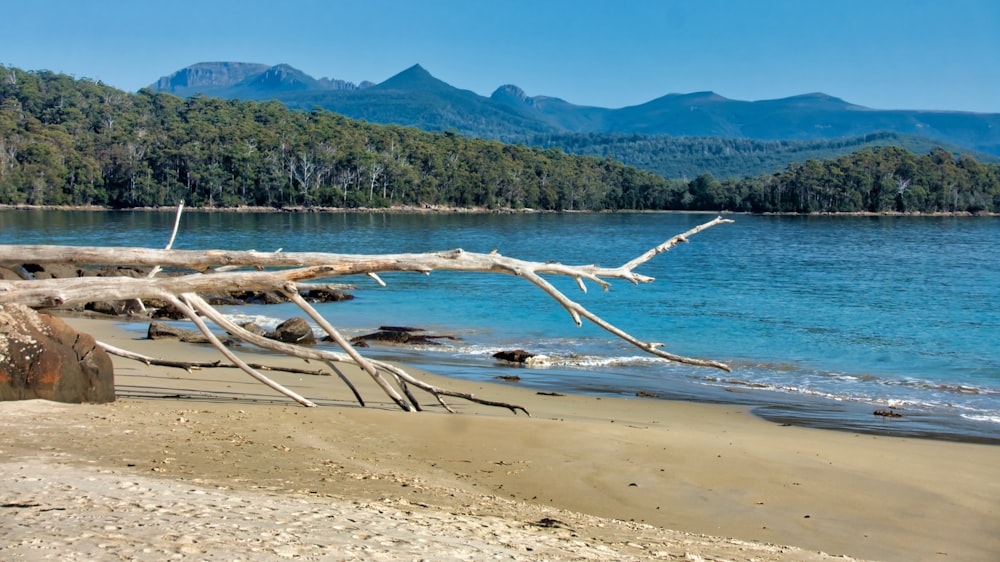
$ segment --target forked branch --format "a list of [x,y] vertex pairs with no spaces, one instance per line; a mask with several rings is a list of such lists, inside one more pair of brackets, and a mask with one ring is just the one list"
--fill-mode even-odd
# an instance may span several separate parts
[[[730,370],[726,363],[686,357],[663,351],[660,343],[643,341],[604,320],[564,294],[545,279],[547,275],[569,276],[586,292],[586,280],[608,289],[610,279],[626,280],[634,284],[651,282],[655,279],[633,272],[637,267],[700,232],[715,225],[733,221],[719,217],[672,238],[616,268],[522,261],[495,253],[483,254],[459,250],[414,254],[362,255],[307,252],[300,253],[210,250],[203,251],[135,248],[20,245],[0,245],[0,265],[15,266],[22,263],[70,263],[80,265],[133,265],[180,268],[195,271],[186,275],[147,278],[103,277],[0,281],[0,303],[17,302],[35,308],[48,308],[103,300],[164,299],[182,311],[229,361],[263,383],[302,404],[310,406],[315,404],[276,383],[224,347],[200,316],[205,317],[236,338],[250,344],[300,358],[321,360],[330,366],[351,389],[360,404],[365,405],[359,393],[333,362],[351,362],[362,368],[399,407],[407,411],[419,411],[419,403],[409,390],[410,385],[430,393],[445,409],[451,410],[441,397],[447,396],[528,413],[520,406],[481,399],[469,394],[439,388],[414,377],[397,366],[365,358],[327,321],[297,293],[297,282],[353,275],[367,275],[383,285],[379,272],[405,272],[460,271],[505,274],[525,278],[560,304],[578,325],[585,319],[646,352],[671,361]],[[237,290],[277,291],[286,295],[332,338],[344,354],[282,343],[250,333],[229,321],[198,295]],[[241,267],[254,268],[244,272]]]

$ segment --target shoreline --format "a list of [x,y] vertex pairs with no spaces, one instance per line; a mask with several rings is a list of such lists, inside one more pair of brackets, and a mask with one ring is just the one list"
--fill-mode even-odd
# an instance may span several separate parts
[[[570,385],[559,387],[550,382],[534,386],[530,376],[511,384],[535,391],[558,389],[565,392],[585,395],[666,402],[686,402],[710,405],[726,405],[744,408],[753,416],[775,424],[793,425],[806,428],[890,437],[899,437],[1000,446],[1000,435],[995,432],[996,423],[963,419],[960,415],[931,411],[923,411],[907,406],[892,407],[873,401],[840,399],[783,392],[732,384],[708,387],[681,380],[672,381],[668,386],[655,392],[639,391],[625,387],[596,390],[585,385],[577,387]],[[482,360],[466,359],[469,363],[462,363],[446,358],[447,366],[437,366],[433,358],[416,360],[411,365],[452,379],[487,380],[482,377],[468,374],[488,371]],[[407,363],[407,359],[394,352],[378,350],[378,358]],[[899,417],[876,415],[876,411],[891,411]]]
[[[638,390],[634,387],[606,385],[600,388],[585,382],[576,385],[574,375],[583,375],[585,371],[557,370],[559,383],[552,382],[553,368],[525,375],[515,366],[511,372],[518,377],[516,381],[505,381],[497,374],[496,365],[480,356],[437,354],[433,348],[418,351],[387,345],[362,350],[368,357],[406,365],[421,371],[433,373],[444,380],[481,381],[535,392],[556,391],[587,396],[673,403],[680,402],[711,405],[726,405],[745,409],[750,415],[774,424],[876,436],[899,437],[1000,446],[1000,434],[995,433],[996,423],[966,419],[954,412],[921,409],[911,406],[894,406],[888,401],[838,399],[822,396],[784,392],[731,382],[716,386],[704,386],[682,379],[660,381],[664,386],[651,391],[647,385]],[[135,335],[145,334],[149,321],[107,318]],[[317,347],[340,351],[333,342],[319,342]],[[891,412],[893,415],[879,415],[875,412]],[[82,318],[100,318],[82,314]],[[544,373],[541,380],[534,375]]]
[[[8,480],[15,466],[74,486],[72,477],[127,480],[142,491],[166,485],[170,500],[121,498],[119,508],[154,524],[161,518],[140,509],[142,505],[196,504],[202,498],[246,502],[246,509],[229,511],[235,522],[247,521],[258,502],[284,515],[277,503],[290,502],[321,518],[332,503],[339,507],[335,523],[344,524],[343,516],[372,522],[367,543],[385,559],[445,556],[466,550],[454,559],[491,558],[501,546],[507,559],[631,559],[694,556],[747,560],[831,560],[836,556],[884,560],[990,560],[1000,549],[1000,485],[995,470],[1000,464],[1000,447],[787,427],[757,418],[746,407],[577,395],[550,396],[511,386],[416,374],[437,385],[526,406],[533,417],[449,399],[457,414],[447,414],[427,395],[419,396],[427,411],[410,415],[399,410],[352,366],[342,366],[369,402],[365,409],[355,404],[349,390],[334,377],[268,374],[320,404],[320,408],[299,407],[234,369],[213,368],[190,373],[113,357],[120,400],[104,405],[4,403],[3,449]],[[155,356],[198,360],[217,355],[212,349],[138,338],[106,320],[66,318],[67,323],[112,345]],[[74,515],[60,511],[45,512],[59,492],[17,488],[15,497],[7,490],[3,502],[31,506],[11,512],[17,517],[41,522]],[[78,521],[90,525],[93,542],[140,542],[119,522]],[[210,546],[223,539],[204,526],[180,533],[191,537],[184,547]],[[18,531],[6,523],[1,528],[20,554],[31,546],[11,539]],[[279,548],[316,546],[303,534],[298,542],[286,536]],[[293,359],[255,354],[255,360],[285,365]],[[229,558],[248,551],[242,543],[225,545]],[[354,548],[363,548],[348,536],[328,540]],[[415,521],[441,521],[441,527],[414,528]],[[344,559],[363,559],[361,550],[342,550]],[[79,492],[97,506],[110,499]],[[124,539],[101,539],[108,534],[125,535]],[[364,517],[369,506],[382,513]]]
[[[1000,213],[978,212],[939,212],[931,213],[886,211],[878,212],[843,212],[779,213],[775,212],[761,213],[737,212],[725,210],[626,210],[604,211],[576,210],[550,210],[527,208],[450,207],[438,206],[408,206],[346,208],[342,207],[311,207],[291,206],[278,208],[245,206],[237,207],[184,207],[184,212],[215,213],[320,213],[335,214],[339,213],[382,214],[575,214],[658,213],[695,214],[738,216],[743,215],[764,216],[847,217],[998,217]],[[84,211],[125,212],[176,212],[178,206],[124,208],[120,209],[102,206],[70,206],[11,204],[0,204],[0,210]]]

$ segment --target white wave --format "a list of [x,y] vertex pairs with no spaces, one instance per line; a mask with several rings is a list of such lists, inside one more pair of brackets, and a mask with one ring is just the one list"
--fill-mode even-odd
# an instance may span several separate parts
[[960,414],[961,417],[972,421],[987,422],[993,423],[1000,424],[1000,415],[976,414]]
[[232,322],[238,325],[242,325],[248,323],[254,323],[267,330],[272,330],[286,320],[278,318],[264,315],[250,315],[242,313],[235,313],[233,314],[226,314],[225,317]]
[[614,356],[608,357],[588,355],[572,355],[540,354],[530,358],[524,362],[526,366],[538,368],[564,367],[595,368],[633,366],[642,364],[661,363],[666,360],[654,357],[632,356]]

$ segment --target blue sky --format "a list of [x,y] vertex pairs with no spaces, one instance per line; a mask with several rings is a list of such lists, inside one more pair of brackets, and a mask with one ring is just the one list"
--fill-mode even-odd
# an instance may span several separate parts
[[31,70],[46,69],[94,79],[133,92],[183,67],[202,61],[235,61],[271,64],[287,63],[315,77],[380,82],[416,63],[451,85],[487,96],[501,84],[517,84],[529,95],[552,95],[577,104],[616,108],[642,103],[666,94],[710,90],[734,100],[770,99],[820,91],[863,106],[884,109],[937,109],[1000,113],[1000,0],[688,0],[423,0],[282,0],[195,1],[26,0],[5,3],[0,21],[0,64]]

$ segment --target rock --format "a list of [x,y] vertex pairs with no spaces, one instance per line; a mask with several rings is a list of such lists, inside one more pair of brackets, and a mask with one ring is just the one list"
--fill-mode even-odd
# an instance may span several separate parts
[[422,332],[426,330],[414,327],[402,326],[380,326],[379,329],[380,331],[393,332]]
[[354,295],[343,291],[331,289],[311,289],[303,293],[303,298],[310,302],[318,303],[333,302],[340,302],[355,299]]
[[238,326],[253,334],[258,336],[267,337],[267,331],[261,326],[254,322],[246,322]]
[[68,278],[80,277],[81,270],[75,266],[66,264],[29,264],[27,263],[22,266],[37,279]]
[[352,343],[360,342],[375,341],[383,343],[400,344],[404,344],[413,343],[415,338],[420,337],[409,332],[396,330],[384,330],[375,332],[356,337],[352,339]]
[[315,343],[315,336],[311,327],[305,319],[300,317],[293,317],[283,322],[276,327],[274,331],[267,335],[267,337],[286,343],[293,343],[297,344],[310,345]]
[[169,303],[165,303],[161,305],[152,304],[146,301],[146,306],[153,309],[151,317],[155,319],[174,320],[183,320],[187,318],[187,316],[175,306]]
[[118,316],[124,314],[126,311],[126,305],[125,301],[98,301],[86,303],[83,309],[101,314],[113,316]]
[[[216,306],[241,306],[246,304],[249,302],[242,299],[230,296],[220,295],[210,295],[203,298],[209,305]],[[273,304],[271,303],[262,303],[265,304]]]
[[99,268],[83,269],[79,270],[79,276],[117,277],[121,277],[142,278],[146,277],[150,269],[146,267],[122,266],[104,266]]
[[522,364],[535,355],[522,349],[517,349],[515,350],[503,350],[492,355],[496,359],[513,363]]
[[115,401],[114,371],[111,360],[107,353],[98,346],[92,336],[78,332],[58,318],[42,314],[20,304],[0,305],[0,401],[38,399],[75,403],[104,403]]
[[238,291],[230,293],[229,298],[249,304],[280,304],[288,301],[288,299],[279,293],[266,291]]
[[147,337],[152,340],[161,339],[176,339],[186,343],[210,343],[208,339],[199,331],[183,329],[167,324],[155,321],[150,323],[147,333]]
[[410,327],[398,326],[381,326],[379,331],[355,337],[351,341],[352,345],[361,345],[368,341],[375,341],[380,343],[414,345],[442,345],[436,340],[445,339],[454,340],[459,339],[453,336],[443,335],[433,335],[413,332],[423,332],[423,329]]

